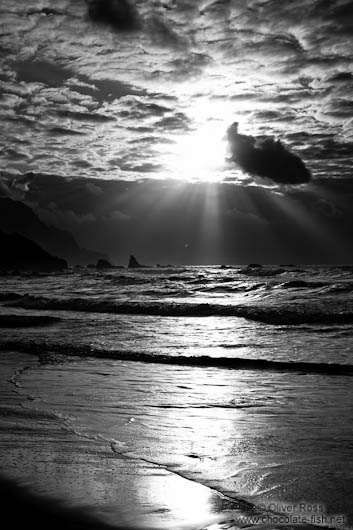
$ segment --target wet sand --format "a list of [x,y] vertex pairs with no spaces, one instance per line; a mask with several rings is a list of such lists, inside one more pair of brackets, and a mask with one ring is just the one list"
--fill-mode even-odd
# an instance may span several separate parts
[[[102,438],[82,435],[72,432],[66,418],[29,406],[35,398],[22,392],[20,380],[21,374],[38,366],[37,357],[11,352],[1,352],[0,357],[1,374],[0,390],[1,394],[0,417],[0,472],[2,476],[0,488],[5,496],[7,510],[12,520],[12,527],[22,528],[21,524],[32,520],[38,528],[66,526],[78,528],[105,527],[112,526],[120,528],[201,528],[231,518],[237,513],[237,505],[211,489],[170,472],[159,466],[143,460],[120,455]],[[146,492],[156,492],[152,496]]]
[[[246,517],[269,512],[269,506],[279,502],[279,511],[285,506],[305,501],[310,508],[321,502],[330,514],[350,514],[351,500],[351,378],[312,374],[258,373],[253,371],[174,366],[90,358],[83,359],[46,355],[41,356],[42,365],[37,356],[5,351],[0,353],[1,381],[0,435],[0,473],[27,487],[33,495],[59,502],[61,514],[71,510],[100,523],[126,528],[204,528],[214,525],[223,528],[249,526]],[[257,527],[269,527],[267,520]],[[342,421],[337,423],[337,410]]]

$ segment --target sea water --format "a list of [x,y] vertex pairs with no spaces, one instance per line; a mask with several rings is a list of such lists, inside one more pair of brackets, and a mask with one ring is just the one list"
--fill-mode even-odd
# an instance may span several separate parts
[[[190,267],[141,269],[77,270],[55,275],[8,276],[1,278],[1,315],[35,317],[38,326],[4,327],[1,331],[1,350],[48,354],[52,362],[34,366],[20,375],[21,393],[32,397],[28,407],[66,418],[69,428],[88,439],[99,437],[107,441],[115,455],[150,465],[221,493],[224,497],[256,508],[262,513],[292,515],[283,522],[291,526],[294,516],[307,516],[305,523],[347,528],[352,525],[353,427],[352,345],[353,299],[353,269],[349,267],[319,267],[276,266],[272,267]],[[130,502],[138,495],[150,496],[150,504],[162,502],[184,513],[184,521],[192,520],[194,510],[208,511],[203,492],[191,501],[181,486],[171,490],[146,483],[143,493],[137,488],[130,487]],[[45,315],[58,319],[49,325],[40,322]]]

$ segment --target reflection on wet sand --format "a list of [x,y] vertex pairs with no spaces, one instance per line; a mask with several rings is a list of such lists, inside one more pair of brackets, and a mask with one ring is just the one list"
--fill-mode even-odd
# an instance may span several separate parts
[[[298,501],[323,502],[331,514],[350,510],[349,484],[351,468],[350,426],[352,422],[350,378],[321,376],[317,374],[258,373],[253,371],[173,366],[92,359],[40,366],[30,357],[2,353],[1,361],[11,374],[30,359],[30,369],[19,373],[14,382],[18,383],[15,409],[0,419],[7,424],[7,437],[2,436],[2,469],[16,479],[29,481],[33,491],[62,499],[66,504],[91,511],[109,524],[152,528],[183,527],[199,528],[221,521],[236,519],[236,513],[249,513],[249,506],[269,501],[287,503]],[[13,384],[2,381],[4,402],[13,403]],[[339,409],[341,422],[337,425],[335,412]]]
[[[0,468],[2,474],[12,480],[1,479],[0,484],[7,492],[7,508],[13,520],[13,527],[19,528],[26,519],[34,521],[38,528],[64,526],[79,528],[107,528],[111,526],[118,528],[199,528],[228,518],[238,505],[230,502],[217,492],[200,484],[182,477],[148,461],[118,454],[117,445],[100,436],[72,430],[72,415],[50,413],[47,409],[70,406],[70,400],[81,393],[78,388],[76,392],[58,392],[58,385],[52,385],[54,379],[65,374],[62,366],[60,375],[54,368],[55,375],[49,368],[48,388],[52,391],[51,398],[56,397],[56,405],[37,399],[35,393],[43,394],[41,382],[33,378],[34,373],[45,374],[33,357],[11,353],[2,353],[0,359],[2,376],[0,389],[1,395],[0,420],[1,427],[0,442],[1,451]],[[30,394],[21,377],[23,367],[28,367],[28,381],[33,388]],[[23,512],[13,518],[15,504]]]

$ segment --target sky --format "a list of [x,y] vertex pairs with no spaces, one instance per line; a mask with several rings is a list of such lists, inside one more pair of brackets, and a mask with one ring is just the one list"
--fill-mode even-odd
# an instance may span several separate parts
[[[104,252],[116,263],[125,264],[130,253],[146,263],[326,263],[353,263],[353,194],[353,3],[349,0],[55,0],[0,0],[0,193],[27,203],[45,222],[71,231],[81,245]],[[244,141],[256,146],[250,162],[239,156],[227,132],[235,121]],[[293,155],[305,169],[305,178],[292,177]],[[280,141],[281,158],[279,162],[273,138]]]

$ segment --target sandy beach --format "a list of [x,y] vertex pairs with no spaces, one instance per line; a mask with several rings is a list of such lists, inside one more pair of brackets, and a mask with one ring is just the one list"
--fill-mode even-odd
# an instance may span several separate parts
[[[41,357],[15,352],[1,352],[1,475],[27,490],[31,503],[43,505],[44,513],[54,502],[56,518],[68,518],[71,525],[77,518],[84,527],[88,524],[126,528],[216,528],[263,527],[274,526],[271,513],[293,506],[303,515],[299,502],[304,500],[311,511],[319,505],[332,516],[336,527],[347,527],[347,516],[337,519],[344,508],[349,512],[350,495],[342,499],[341,490],[349,492],[350,480],[347,471],[348,462],[337,453],[343,440],[349,437],[348,427],[340,426],[336,451],[328,433],[326,441],[319,436],[323,425],[331,432],[330,417],[320,405],[313,417],[312,402],[307,402],[300,374],[291,392],[293,403],[288,402],[285,374],[269,375],[259,380],[249,371],[164,366],[110,360],[63,358],[48,355]],[[289,441],[300,426],[317,450],[303,455],[299,438],[294,450]],[[320,375],[308,374],[306,384],[321,385],[316,397],[318,404],[330,388]],[[331,391],[342,404],[347,394],[342,377]],[[272,397],[271,385],[278,389],[276,398]],[[309,513],[306,523],[310,524],[313,513]],[[341,491],[335,487],[339,476]],[[255,518],[265,513],[263,521]],[[22,490],[15,490],[15,499]],[[269,387],[269,396],[263,393]]]
[[[146,460],[120,455],[113,445],[102,437],[75,433],[66,417],[37,409],[35,396],[26,393],[21,386],[21,374],[39,366],[39,360],[33,356],[10,352],[0,352],[1,382],[0,433],[2,490],[15,511],[10,513],[16,528],[28,518],[36,518],[35,522],[40,528],[46,524],[62,524],[81,527],[150,528],[201,528],[235,517],[239,511],[239,505],[211,489],[184,478]],[[18,508],[25,510],[21,515],[15,515]]]

